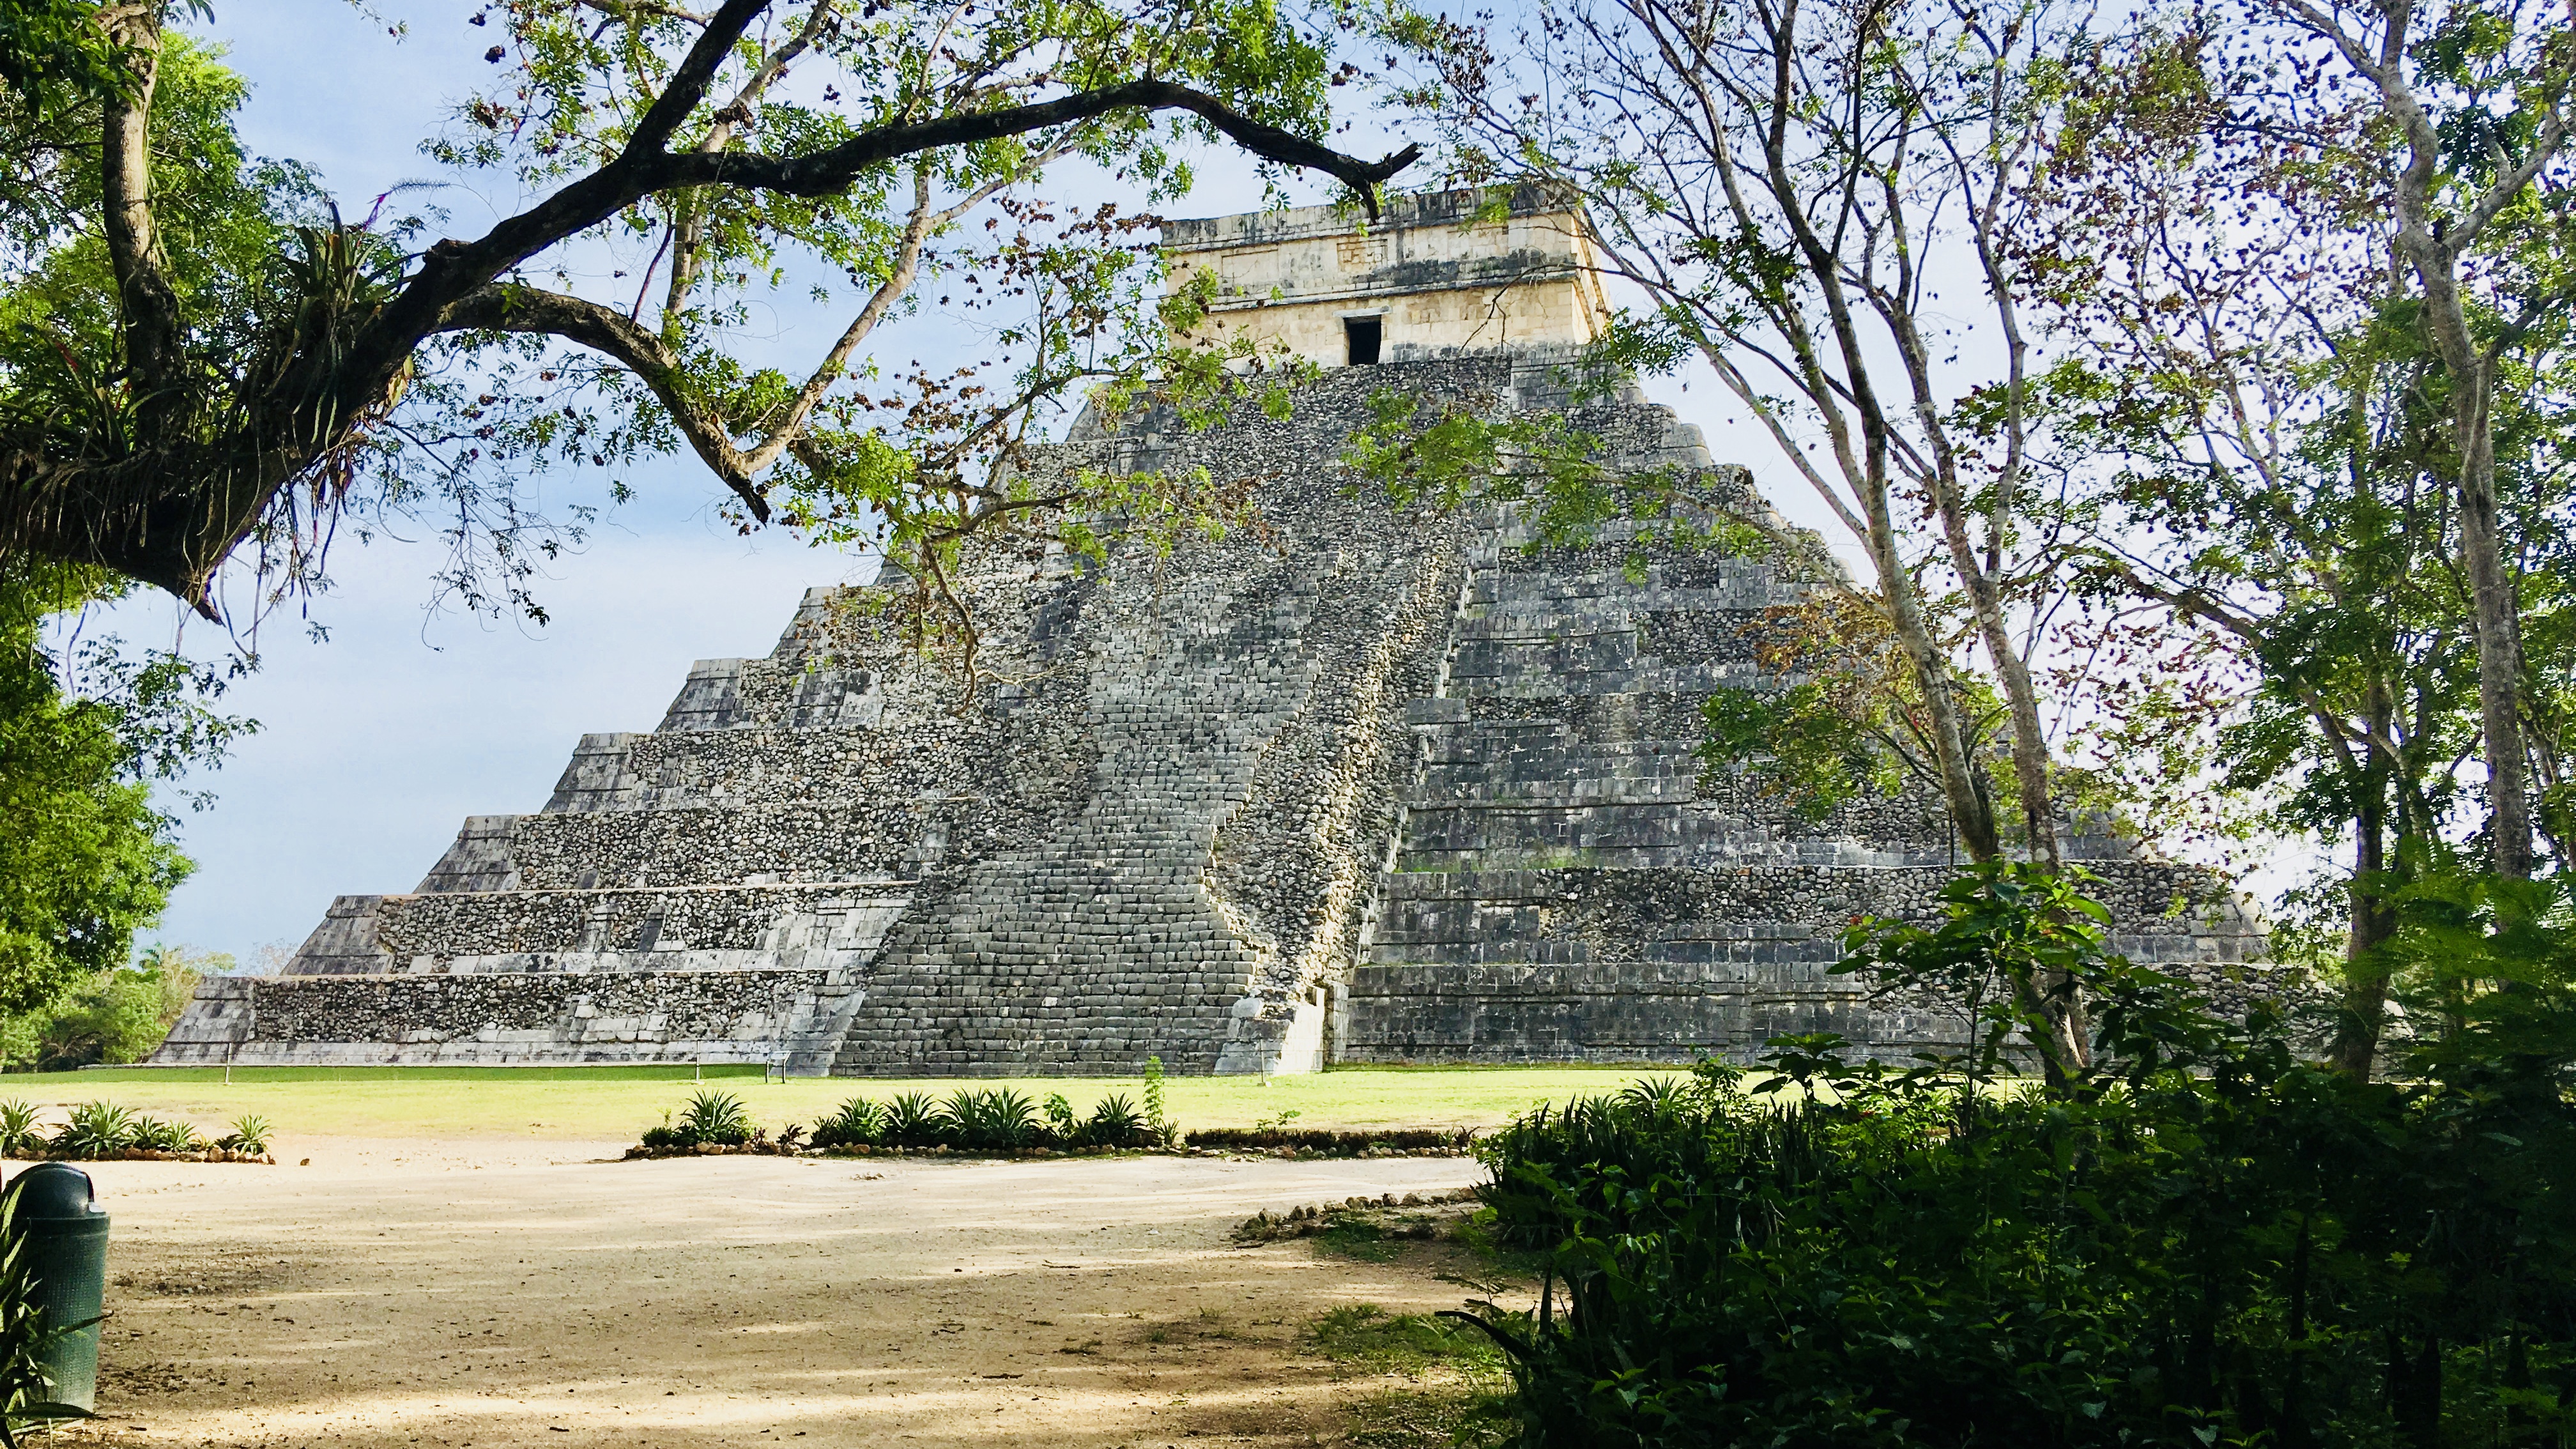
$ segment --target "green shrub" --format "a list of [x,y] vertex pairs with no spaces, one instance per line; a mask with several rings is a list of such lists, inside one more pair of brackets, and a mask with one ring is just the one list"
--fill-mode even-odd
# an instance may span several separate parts
[[882,1128],[881,1114],[875,1103],[865,1098],[854,1097],[845,1101],[835,1112],[815,1123],[810,1141],[818,1149],[852,1146],[875,1145],[880,1139]]
[[67,1125],[57,1133],[49,1145],[54,1155],[79,1159],[98,1159],[134,1146],[137,1117],[127,1109],[107,1101],[92,1101],[70,1108]]
[[1080,1136],[1080,1122],[1068,1099],[1061,1093],[1050,1093],[1041,1107],[1044,1118],[1043,1137],[1053,1145],[1064,1146],[1078,1145]]
[[1535,1311],[1479,1310],[1475,1320],[1509,1353],[1525,1443],[1556,1445],[1958,1446],[2026,1444],[2106,1449],[2390,1449],[2564,1443],[2576,1373],[2576,1119],[2566,1091],[2576,1055],[2576,998],[2565,973],[2576,939],[2563,911],[2524,961],[2480,968],[2515,989],[2454,997],[2456,1029],[2415,1052],[2407,1082],[2360,1083],[2300,1061],[2278,1018],[2221,1019],[2177,983],[2102,951],[2089,903],[2009,866],[1954,883],[1952,931],[1872,925],[1855,934],[1853,957],[1895,987],[1990,964],[1980,932],[2050,941],[2053,963],[2082,985],[2097,1028],[2089,1071],[2042,1092],[1994,1076],[2026,1005],[2009,998],[1970,1056],[1907,1073],[1844,1060],[1833,1036],[1776,1039],[1763,1101],[1714,1064],[1679,1091],[1641,1090],[1532,1112],[1483,1144],[1494,1238],[1537,1256],[1544,1278]]
[[131,1063],[145,1058],[163,1042],[207,971],[230,968],[232,958],[220,954],[200,955],[175,948],[156,947],[146,951],[137,965],[104,972],[75,983],[53,1002],[0,1028],[0,1042],[13,1066],[65,1071],[100,1063]]

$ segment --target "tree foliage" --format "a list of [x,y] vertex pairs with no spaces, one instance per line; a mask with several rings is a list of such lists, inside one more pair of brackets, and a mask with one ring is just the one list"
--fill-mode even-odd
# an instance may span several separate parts
[[94,1065],[139,1062],[161,1045],[206,976],[229,974],[236,964],[226,953],[199,953],[160,944],[142,951],[133,962],[69,984],[55,999],[26,1014],[0,1022],[0,1059],[14,1070],[64,1071]]
[[93,572],[21,560],[0,570],[0,1013],[14,1015],[45,1006],[65,991],[127,964],[134,933],[157,919],[169,893],[192,868],[175,844],[176,821],[154,806],[154,781],[176,782],[192,765],[214,762],[245,724],[213,713],[203,702],[223,681],[173,655],[130,657],[114,639],[89,639],[65,649],[47,647],[48,620],[95,598],[105,583]]
[[[1774,1040],[1770,1078],[1750,1094],[1734,1070],[1708,1064],[1693,1087],[1582,1101],[1528,1115],[1485,1146],[1494,1232],[1504,1245],[1536,1253],[1546,1275],[1535,1312],[1485,1306],[1475,1315],[1510,1355],[1526,1443],[1601,1445],[2158,1445],[2457,1446],[2557,1442],[2568,1430],[2576,1211],[2565,1168],[2576,1134],[2567,1099],[2576,1035],[2561,892],[2508,881],[2463,885],[2464,897],[2504,906],[2467,912],[2439,953],[2461,1005],[2451,1028],[2420,1045],[2409,1085],[2371,1084],[2305,1064],[2275,1015],[2223,1018],[2164,975],[2132,966],[2102,948],[2099,905],[2064,900],[2065,876],[1993,865],[1956,882],[1937,929],[1880,923],[1856,929],[1853,964],[1889,988],[2001,986],[2011,957],[2041,956],[2100,1000],[2092,1069],[2050,1091],[1998,1091],[1994,1073],[2010,1030],[1970,1030],[1959,1054],[1907,1072],[1849,1059],[1832,1036]],[[2040,1024],[2046,1018],[2004,990],[1976,1025]]]
[[[2123,37],[2070,92],[2028,236],[2056,333],[2072,344],[2042,379],[2037,405],[2100,460],[2083,554],[2102,598],[2149,611],[2156,648],[2219,657],[2247,689],[2207,692],[2162,713],[2167,738],[2198,741],[2210,788],[2263,800],[2271,828],[2349,848],[2339,968],[2348,990],[2334,1055],[2350,1071],[2368,1071],[2383,1025],[2398,902],[2409,882],[2449,868],[2462,849],[2520,874],[2511,840],[2531,833],[2498,790],[2488,662],[2495,651],[2475,555],[2488,548],[2515,598],[2516,720],[2501,749],[2538,773],[2541,835],[2564,858],[2550,803],[2556,770],[2569,500],[2561,439],[2568,412],[2560,202],[2536,186],[2479,224],[2487,257],[2457,296],[2484,351],[2468,378],[2443,336],[2442,304],[2406,240],[2407,189],[2412,142],[2383,115],[2385,96],[2308,43],[2319,17],[2293,8],[2234,23],[2188,14]],[[2421,39],[2387,76],[2419,90],[2442,127],[2486,137],[2473,119],[2547,60],[2531,14],[2456,6],[2389,23]],[[2550,175],[2544,103],[2438,180],[2439,207],[2479,209],[2494,199],[2495,158]],[[2479,478],[2461,444],[2463,388],[2493,393],[2475,409],[2495,448]],[[2468,499],[2483,489],[2501,511],[2483,544]],[[2517,55],[2521,79],[2482,73]]]
[[[1669,3],[1665,0],[1551,0],[1507,21],[1391,5],[1382,33],[1411,65],[1396,94],[1438,118],[1452,171],[1471,180],[1541,181],[1587,201],[1609,271],[1644,294],[1603,350],[1624,364],[1708,367],[1871,560],[1868,598],[1909,677],[1877,676],[1918,720],[1926,763],[1971,857],[1994,858],[2011,840],[2054,860],[2061,830],[2032,655],[2058,582],[2048,532],[2031,526],[2036,450],[2045,445],[2028,407],[2027,269],[2011,248],[2043,116],[2086,45],[2081,16],[2043,5],[1992,13],[1938,5]],[[1973,654],[2011,724],[1977,749],[1959,675]],[[1999,333],[2000,355],[1961,362],[1969,317]],[[1996,759],[2009,767],[2008,809],[1982,776]],[[1944,279],[1934,264],[1950,252],[1970,275]]]
[[[933,580],[963,534],[1127,502],[1106,479],[1033,480],[1011,464],[1032,413],[1079,382],[1163,376],[1174,389],[1250,387],[1220,359],[1177,359],[1136,220],[1044,202],[1032,189],[1050,164],[1080,162],[1167,192],[1187,184],[1176,142],[1220,137],[1269,166],[1318,168],[1370,195],[1411,153],[1368,164],[1325,148],[1325,53],[1269,0],[1081,0],[1013,7],[733,0],[707,8],[534,0],[471,16],[495,76],[427,147],[456,176],[506,183],[537,199],[473,237],[436,237],[445,219],[410,189],[347,216],[296,170],[246,160],[228,137],[188,129],[225,108],[196,85],[202,51],[172,30],[160,3],[81,7],[122,64],[122,84],[32,112],[61,137],[46,188],[67,201],[42,237],[0,370],[0,551],[82,563],[169,590],[211,616],[219,567],[247,542],[272,588],[312,583],[341,520],[435,514],[458,550],[449,581],[476,600],[536,608],[520,585],[563,535],[529,508],[526,475],[553,465],[620,471],[640,458],[687,448],[726,484],[745,526],[779,517],[835,536],[870,531]],[[990,359],[952,375],[877,367],[868,338],[932,284],[995,309]],[[853,303],[842,335],[798,373],[757,362],[742,330],[752,310],[777,291]],[[194,166],[256,190],[260,206],[191,207]],[[229,229],[212,249],[193,231],[210,217]]]

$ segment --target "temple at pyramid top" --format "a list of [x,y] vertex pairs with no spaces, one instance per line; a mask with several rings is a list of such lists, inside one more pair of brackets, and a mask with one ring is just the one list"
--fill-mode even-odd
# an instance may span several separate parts
[[1318,206],[1165,223],[1176,287],[1202,269],[1215,274],[1218,298],[1200,340],[1223,341],[1246,333],[1327,367],[1427,360],[1456,354],[1585,345],[1603,335],[1612,314],[1602,288],[1593,233],[1573,197],[1529,184],[1390,197],[1376,223],[1348,207]]

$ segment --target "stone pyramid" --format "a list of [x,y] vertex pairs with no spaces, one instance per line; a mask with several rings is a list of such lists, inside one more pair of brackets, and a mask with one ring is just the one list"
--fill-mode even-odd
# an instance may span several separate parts
[[[1865,801],[1814,825],[1697,757],[1700,703],[1713,688],[1765,684],[1746,627],[1805,588],[1763,560],[1637,546],[1614,528],[1586,549],[1536,549],[1513,511],[1399,512],[1337,461],[1382,388],[1489,409],[1565,409],[1561,365],[1604,316],[1580,221],[1543,194],[1410,197],[1365,234],[1327,208],[1176,224],[1170,240],[1223,284],[1215,326],[1285,339],[1328,367],[1281,421],[1257,412],[1199,433],[1155,417],[1113,431],[1082,425],[1038,467],[1203,468],[1249,490],[1259,524],[1162,555],[981,552],[962,585],[981,622],[983,682],[968,700],[950,663],[906,648],[874,588],[812,590],[767,657],[699,662],[652,733],[586,735],[542,811],[473,817],[413,894],[340,897],[282,976],[207,982],[156,1063],[768,1062],[789,1072],[870,1075],[1132,1074],[1152,1055],[1176,1072],[1302,1071],[1337,1062],[1570,1062],[1750,1055],[1775,1034],[1829,1029],[1886,1056],[1958,1039],[1962,1023],[1939,1002],[1872,1003],[1825,970],[1850,916],[1923,912],[1954,862],[1938,805],[1919,792]],[[2122,950],[2217,982],[2259,950],[2256,927],[2202,875],[2094,836],[2075,852],[2110,885]],[[1622,469],[1681,468],[1712,506],[1761,508],[1743,472],[1714,465],[1695,430],[1633,391],[1573,411]]]

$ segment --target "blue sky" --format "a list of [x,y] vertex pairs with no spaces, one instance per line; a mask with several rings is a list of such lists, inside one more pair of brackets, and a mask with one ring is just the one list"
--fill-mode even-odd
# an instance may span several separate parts
[[[263,946],[292,950],[336,894],[410,890],[469,814],[537,810],[581,733],[652,728],[694,658],[765,654],[806,587],[864,577],[864,560],[809,548],[783,532],[743,539],[711,515],[719,487],[691,461],[675,460],[631,476],[641,497],[612,516],[584,551],[560,561],[541,592],[552,621],[542,628],[428,610],[441,551],[433,542],[388,539],[334,550],[334,591],[309,606],[329,642],[308,640],[300,617],[272,616],[257,639],[264,667],[230,694],[225,706],[263,724],[221,771],[195,783],[216,792],[214,807],[184,819],[183,842],[200,869],[175,895],[157,938],[254,960]],[[466,26],[473,5],[348,5],[326,0],[219,0],[210,34],[230,47],[229,61],[254,87],[241,125],[255,152],[309,162],[352,213],[394,183],[436,174],[416,148],[484,69],[480,57],[494,32]],[[200,656],[223,644],[157,594],[139,596],[89,624],[146,644],[180,636]],[[1217,215],[1261,204],[1249,169],[1211,157],[1198,191],[1170,214]],[[780,310],[775,345],[786,356],[818,352],[845,318]],[[517,201],[462,187],[439,192],[457,233],[471,235]],[[1722,458],[1730,451],[1711,409],[1713,386],[1686,395],[1669,379],[1651,389],[1708,428]],[[887,344],[926,351],[956,333],[930,320]],[[1817,511],[1796,484],[1772,496],[1805,522]],[[547,485],[572,502],[585,483],[568,479]],[[1300,203],[1330,198],[1311,183],[1294,193]]]

